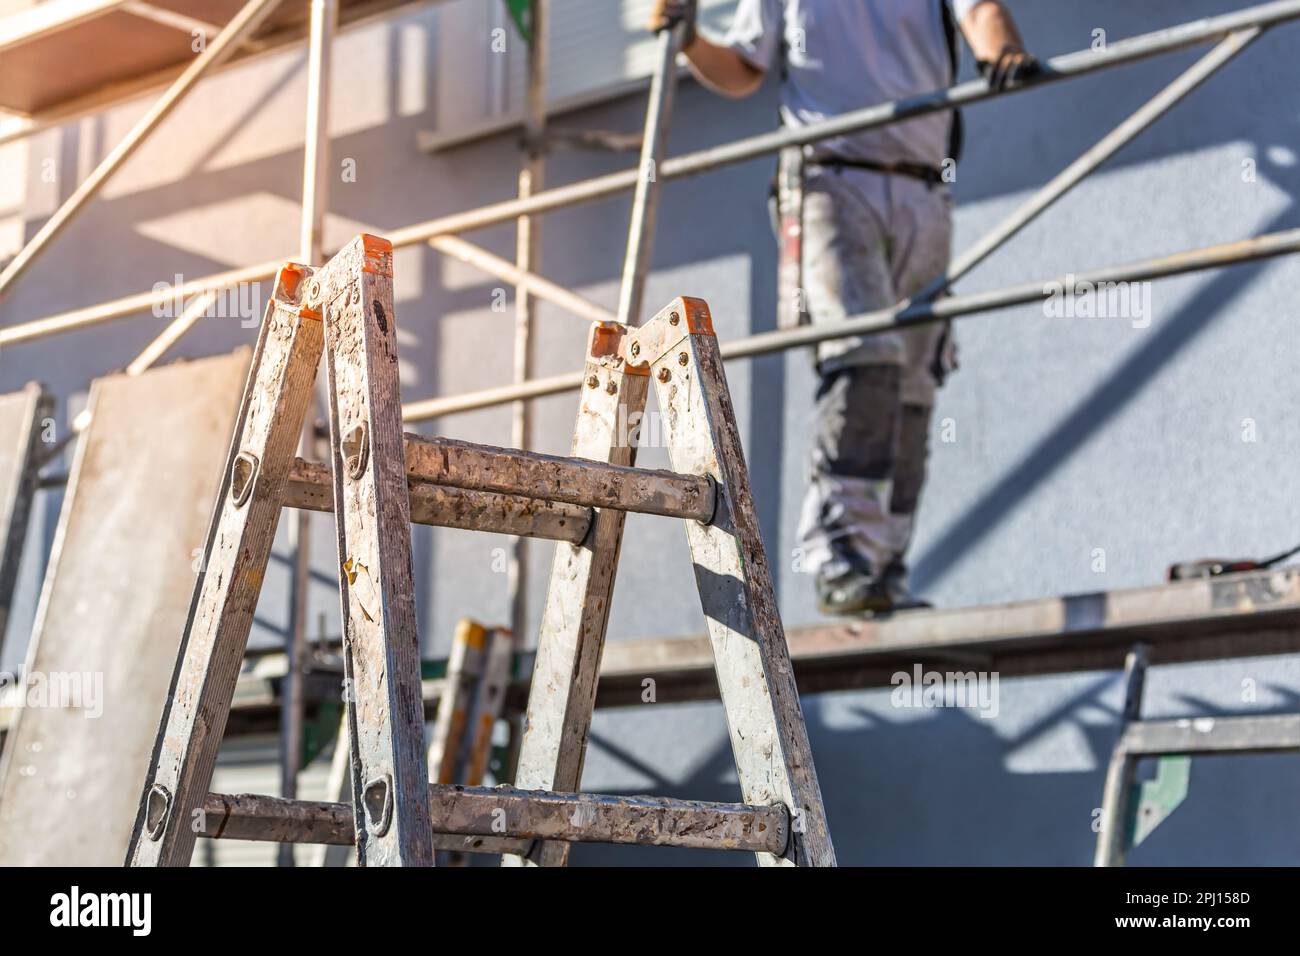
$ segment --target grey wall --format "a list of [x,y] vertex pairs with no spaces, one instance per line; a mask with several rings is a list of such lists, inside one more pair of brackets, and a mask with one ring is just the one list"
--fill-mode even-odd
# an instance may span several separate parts
[[[1264,555],[1300,540],[1300,499],[1295,492],[1300,353],[1293,302],[1300,289],[1294,260],[1284,260],[1159,282],[1152,288],[1153,322],[1141,330],[1120,319],[1052,319],[1027,306],[961,322],[961,366],[937,406],[932,472],[913,555],[919,589],[945,607],[1157,583],[1171,561],[1210,555]],[[996,720],[957,710],[900,711],[883,691],[808,697],[804,702],[837,847],[844,863],[1089,863],[1094,819],[1119,702],[1118,674],[1004,681]],[[235,68],[210,81],[0,305],[0,322],[15,322],[283,254],[294,247],[300,176],[303,52],[294,50]],[[972,275],[961,290],[985,289],[1297,227],[1299,120],[1290,98],[1300,26],[1281,26]],[[357,160],[358,182],[332,185],[330,245],[365,227],[377,232],[509,196],[518,159],[508,135],[430,157],[414,149],[415,132],[438,124],[430,108],[448,91],[397,82],[415,34],[436,52],[438,37],[427,11],[347,34],[338,45],[334,155]],[[1197,57],[1195,50],[970,109],[967,152],[957,171],[957,249],[967,245]],[[765,159],[669,185],[664,198],[648,304],[689,293],[709,300],[722,339],[773,327],[775,253],[764,201],[773,163]],[[405,399],[483,388],[510,378],[510,315],[492,312],[494,281],[419,247],[398,252],[396,268]],[[1188,803],[1132,857],[1133,864],[1300,864],[1293,808],[1300,772],[1294,756],[1197,761]],[[813,378],[806,355],[792,354],[728,367],[787,624],[815,621],[810,579],[795,570],[796,526]],[[584,786],[592,790],[738,799],[719,707],[646,705],[597,714]],[[631,518],[609,639],[701,631],[683,535],[669,522]],[[418,594],[427,653],[442,656],[457,618],[506,619],[505,581],[491,537],[416,529]],[[1149,680],[1148,715],[1297,710],[1300,661],[1288,658],[1158,669]],[[1249,4],[1230,0],[1057,3],[1012,3],[1032,49],[1045,56],[1086,47],[1099,26],[1111,40]],[[0,354],[0,389],[40,376],[66,400],[95,375],[127,363],[159,329],[161,320],[142,316]],[[612,308],[630,202],[622,198],[551,214],[545,221],[545,273]],[[34,139],[28,158],[28,234],[144,109],[139,102]],[[723,101],[688,83],[681,91],[671,150],[678,153],[770,128],[776,111],[772,87],[746,102]],[[571,371],[581,360],[584,324],[543,306],[537,374]],[[509,412],[496,408],[426,424],[430,433],[508,444]],[[317,522],[313,606],[338,633],[330,525]],[[567,451],[575,400],[568,394],[537,403],[539,449]],[[196,357],[252,340],[236,320],[205,320],[175,352]],[[255,641],[277,642],[286,616],[284,546],[259,610]],[[578,848],[575,861],[746,863],[712,854]],[[549,163],[555,185],[626,166],[629,159],[560,151]],[[637,129],[643,103],[635,97],[584,112],[572,121],[595,128]],[[532,613],[536,625],[551,548],[535,546]],[[512,255],[513,228],[500,226],[471,236],[501,254]],[[47,547],[58,500],[49,495],[35,544]],[[39,159],[54,156],[62,173],[58,185],[39,182]],[[25,637],[30,611],[11,626],[7,662]],[[1254,420],[1258,440],[1243,442],[1243,420]],[[1243,182],[1243,160],[1257,164],[1257,181]],[[649,449],[641,463],[666,465],[662,451]],[[1256,701],[1242,702],[1245,679],[1259,688]],[[39,562],[27,561],[28,602]],[[948,418],[957,440],[939,440]]]

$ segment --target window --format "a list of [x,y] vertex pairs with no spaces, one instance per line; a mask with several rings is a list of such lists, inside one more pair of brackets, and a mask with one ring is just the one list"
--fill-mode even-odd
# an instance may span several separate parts
[[[525,105],[526,46],[514,27],[503,0],[450,0],[434,8],[435,56],[439,57],[437,105],[438,129],[422,137],[422,146],[431,151],[517,124]],[[655,64],[655,39],[644,28],[652,0],[551,0],[550,40],[547,84],[548,104],[559,112],[635,90],[650,76]],[[728,24],[736,0],[700,0],[701,23],[718,33]],[[494,37],[499,51],[503,40],[505,52],[492,52]]]

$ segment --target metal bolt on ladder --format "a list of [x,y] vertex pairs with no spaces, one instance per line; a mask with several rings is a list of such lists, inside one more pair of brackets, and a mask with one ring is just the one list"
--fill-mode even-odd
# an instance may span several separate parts
[[[291,264],[282,268],[260,332],[174,675],[127,854],[131,865],[188,865],[197,836],[355,844],[360,865],[430,865],[436,848],[463,847],[447,835],[478,836],[514,865],[565,865],[572,841],[747,849],[768,865],[834,865],[835,860],[794,678],[756,518],[738,430],[706,304],[680,297],[643,327],[593,324],[571,459],[402,434],[392,287],[392,246],[384,239],[362,235],[319,270]],[[736,804],[578,793],[625,516],[629,510],[684,519],[744,801]],[[414,501],[427,522],[557,539],[515,783],[518,789],[430,785],[425,752],[410,532]],[[280,511],[292,504],[336,512],[353,806],[208,793]],[[332,500],[315,490],[324,470],[294,457],[322,350],[328,375]],[[673,472],[634,468],[636,432],[652,380],[662,414]]]

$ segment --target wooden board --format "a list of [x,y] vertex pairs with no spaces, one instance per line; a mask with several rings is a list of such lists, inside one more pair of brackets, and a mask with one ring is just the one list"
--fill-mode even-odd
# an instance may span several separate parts
[[[1145,642],[1154,665],[1215,661],[1300,653],[1300,567],[1232,575],[1220,578],[995,605],[911,612],[883,620],[831,622],[791,627],[785,632],[800,694],[891,687],[892,676],[920,664],[926,669],[995,669],[1005,678],[1121,669],[1134,642]],[[718,699],[710,637],[703,635],[614,639],[606,644],[600,666],[596,708],[641,706],[645,678],[653,678],[660,703]],[[226,736],[274,733],[281,715],[277,689],[288,667],[282,651],[259,654],[257,666],[242,673]],[[536,655],[518,652],[504,710],[506,714],[523,712]],[[308,701],[335,700],[339,673],[316,672],[319,690],[309,692]],[[442,681],[425,681],[426,714],[431,720]],[[0,708],[0,733],[7,713]]]
[[[890,686],[893,675],[920,665],[927,669],[996,670],[1004,677],[1119,669],[1135,641],[1147,643],[1151,665],[1300,653],[1300,566],[1146,587],[994,605],[910,612],[883,619],[829,623],[791,628],[786,632],[801,693]],[[702,636],[610,641],[601,666],[598,707],[636,704],[644,677],[654,676],[659,701],[711,699],[718,696],[708,641]],[[517,685],[510,692],[514,707],[522,701],[527,688]]]
[[[142,17],[115,0],[49,0],[35,8],[0,19],[0,109],[27,115],[60,113],[89,98],[102,97],[107,102],[167,81],[188,65],[194,55],[191,32]],[[267,48],[303,38],[310,4],[284,1],[235,59]],[[218,26],[228,23],[243,5],[242,0],[150,0],[151,6]],[[411,0],[341,0],[340,25],[346,25],[415,2]]]
[[83,675],[69,686],[82,690],[81,706],[19,708],[0,762],[0,865],[122,865],[149,762],[162,704],[167,695],[193,589],[196,547],[201,551],[248,364],[248,349],[230,355],[162,367],[135,378],[119,375],[96,380],[91,391],[92,423],[80,439],[45,581],[25,673],[29,675]]

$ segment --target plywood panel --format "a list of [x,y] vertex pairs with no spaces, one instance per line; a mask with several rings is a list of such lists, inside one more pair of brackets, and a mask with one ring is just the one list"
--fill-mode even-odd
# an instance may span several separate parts
[[93,420],[78,447],[43,592],[26,673],[50,692],[58,683],[70,693],[62,700],[40,699],[37,684],[26,685],[29,702],[63,705],[20,708],[0,762],[0,865],[122,865],[195,581],[194,551],[202,548],[251,353],[246,348],[230,355],[162,367],[136,378],[119,375],[97,380],[90,391]]
[[107,14],[39,40],[19,45],[0,53],[0,107],[24,113],[35,113],[107,82],[157,70],[191,58],[191,37],[187,34],[119,11]]
[[[0,109],[27,115],[55,112],[92,99],[110,101],[116,96],[134,93],[154,79],[164,81],[178,73],[194,58],[191,33],[132,14],[128,9],[106,6],[106,11],[90,17],[69,20],[66,26],[30,34],[23,28],[22,12],[0,20],[0,37],[13,36],[13,41],[0,47]],[[303,37],[310,5],[284,0],[255,34],[253,44],[236,54],[234,59],[266,44],[273,45]],[[229,22],[244,4],[242,0],[151,0],[153,5],[220,27]],[[399,7],[413,4],[415,0],[341,0],[340,21],[344,25]]]

